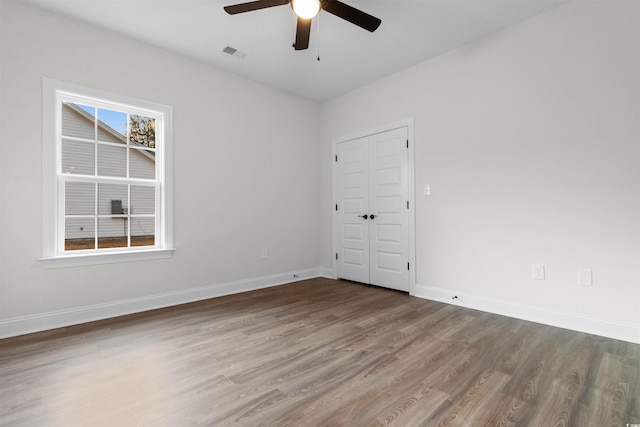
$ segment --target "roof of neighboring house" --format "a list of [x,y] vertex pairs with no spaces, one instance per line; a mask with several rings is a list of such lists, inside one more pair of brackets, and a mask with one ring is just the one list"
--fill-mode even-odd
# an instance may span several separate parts
[[[124,144],[126,144],[127,140],[126,136],[111,127],[107,124],[99,120],[97,120],[98,127],[104,131],[110,134],[119,140]],[[69,102],[65,102],[64,105],[68,107],[85,119],[93,123],[95,118],[95,117],[77,105]],[[129,140],[129,145],[144,148],[144,150],[138,150],[140,153],[153,160],[155,160],[155,151],[149,151],[149,147],[146,146],[135,141]]]

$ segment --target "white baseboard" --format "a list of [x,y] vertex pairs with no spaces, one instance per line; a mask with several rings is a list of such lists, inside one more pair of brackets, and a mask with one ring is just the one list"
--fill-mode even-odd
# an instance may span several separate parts
[[[333,278],[332,268],[316,268],[244,280],[120,301],[9,319],[0,321],[0,339],[84,323],[222,296],[275,286],[316,277]],[[563,312],[540,307],[513,303],[506,301],[457,292],[446,289],[417,284],[413,296],[539,323],[640,344],[640,325],[613,321],[572,313]]]
[[0,339],[58,328],[135,313],[187,303],[227,295],[270,287],[316,277],[330,277],[330,269],[317,268],[237,281],[209,286],[131,299],[52,312],[29,316],[19,317],[0,321]]
[[317,270],[319,274],[317,275],[320,277],[332,279],[336,279],[335,278],[333,274],[333,270],[330,268],[318,268]]
[[457,292],[452,290],[417,284],[415,292],[411,295],[422,298],[516,318],[557,327],[611,338],[640,344],[640,325],[614,321],[573,313],[569,313],[536,306],[527,305]]

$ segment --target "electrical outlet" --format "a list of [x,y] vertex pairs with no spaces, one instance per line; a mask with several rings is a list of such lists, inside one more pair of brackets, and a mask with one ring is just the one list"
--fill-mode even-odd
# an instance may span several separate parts
[[263,260],[268,258],[268,249],[262,249],[261,252],[261,259],[263,259]]
[[578,269],[578,284],[582,286],[593,286],[593,279],[592,270],[588,269]]
[[542,264],[533,264],[532,267],[532,278],[535,280],[545,280],[545,266]]

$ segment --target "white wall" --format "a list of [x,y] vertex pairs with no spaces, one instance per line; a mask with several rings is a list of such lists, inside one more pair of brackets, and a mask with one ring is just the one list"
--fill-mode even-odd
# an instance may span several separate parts
[[[330,206],[331,139],[408,117],[415,116],[416,225],[417,282],[423,286],[480,297],[629,324],[640,325],[640,27],[640,1],[576,1],[323,104],[323,206]],[[593,269],[594,287],[577,286],[577,268]],[[531,264],[546,264],[547,278],[543,281],[531,280]],[[330,234],[323,241],[323,265],[331,266]],[[331,226],[330,210],[324,209],[323,228]],[[423,184],[431,184],[432,196],[421,196]]]
[[[238,281],[319,267],[320,210],[319,105],[178,56],[17,2],[2,0],[0,47],[0,91],[0,176],[2,209],[0,227],[0,320],[37,315]],[[46,270],[37,259],[41,256],[42,156],[42,76],[140,98],[174,107],[174,242],[177,250],[171,259]],[[269,248],[269,259],[260,261],[260,249]]]
[[[0,0],[0,330],[3,320],[105,304],[316,267],[331,268],[331,139],[414,116],[415,124],[417,278],[419,285],[488,298],[640,326],[640,28],[640,3],[633,1],[577,1],[319,106],[176,55],[12,1]],[[177,251],[172,259],[76,268],[45,270],[37,259],[41,254],[41,78],[45,76],[174,106],[174,232]],[[594,269],[594,287],[579,287],[576,283],[576,268]],[[546,264],[547,280],[531,281],[531,263]],[[419,194],[424,183],[432,184],[432,197]],[[260,248],[269,248],[269,261],[259,261]],[[125,64],[151,64],[143,70]],[[210,225],[202,230],[203,218]]]

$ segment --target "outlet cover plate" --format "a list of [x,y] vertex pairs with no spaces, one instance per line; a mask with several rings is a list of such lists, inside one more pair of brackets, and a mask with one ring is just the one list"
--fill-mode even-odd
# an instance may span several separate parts
[[590,269],[578,269],[578,284],[582,286],[593,286],[593,279],[592,270]]
[[545,280],[545,266],[542,264],[532,264],[532,278],[535,280]]

